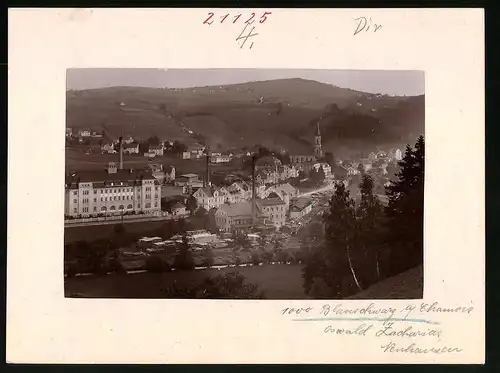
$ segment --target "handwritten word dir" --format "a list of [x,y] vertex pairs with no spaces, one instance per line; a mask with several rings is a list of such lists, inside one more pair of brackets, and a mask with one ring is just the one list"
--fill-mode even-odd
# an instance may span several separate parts
[[359,17],[354,20],[355,22],[355,30],[353,36],[354,36],[364,31],[365,33],[371,31],[369,32],[374,32],[374,33],[380,30],[383,26],[384,25],[378,24],[373,22],[371,17]]

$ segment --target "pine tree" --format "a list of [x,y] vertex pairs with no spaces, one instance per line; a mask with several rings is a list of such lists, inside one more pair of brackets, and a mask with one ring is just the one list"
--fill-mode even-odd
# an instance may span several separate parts
[[395,274],[415,266],[423,262],[423,215],[424,193],[424,172],[425,144],[423,136],[420,136],[414,148],[407,144],[403,159],[398,163],[400,170],[397,175],[397,180],[385,189],[390,202],[385,210],[387,219],[387,224],[386,228],[388,249],[386,265],[388,274]]
[[188,239],[185,234],[182,238],[182,242],[179,244],[177,253],[174,259],[174,265],[173,265],[176,269],[183,270],[189,270],[194,269],[194,261],[191,253],[189,249],[189,244]]
[[[354,202],[344,184],[340,182],[336,184],[335,192],[330,202],[330,212],[324,215],[325,235],[325,242],[322,247],[314,249],[307,257],[303,275],[305,289],[310,291],[315,281],[320,279],[327,285],[330,290],[332,298],[341,298],[347,296],[343,282],[351,277],[359,291],[361,287],[352,259],[353,250],[355,250],[355,236],[356,220]],[[349,294],[353,290],[347,290]]]

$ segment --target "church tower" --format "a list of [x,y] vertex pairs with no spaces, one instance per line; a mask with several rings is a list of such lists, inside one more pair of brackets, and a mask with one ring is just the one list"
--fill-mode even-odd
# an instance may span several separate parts
[[322,158],[322,153],[321,136],[320,132],[319,121],[317,123],[317,129],[315,137],[314,150],[314,154],[317,159]]

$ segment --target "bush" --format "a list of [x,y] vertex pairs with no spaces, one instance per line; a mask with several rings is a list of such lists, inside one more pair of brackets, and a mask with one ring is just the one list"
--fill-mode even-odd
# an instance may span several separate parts
[[256,252],[253,252],[251,255],[251,263],[254,265],[259,265],[262,261],[262,259],[260,254]]
[[155,273],[161,273],[169,271],[171,269],[169,264],[160,257],[158,256],[151,256],[146,259],[145,266],[147,271]]

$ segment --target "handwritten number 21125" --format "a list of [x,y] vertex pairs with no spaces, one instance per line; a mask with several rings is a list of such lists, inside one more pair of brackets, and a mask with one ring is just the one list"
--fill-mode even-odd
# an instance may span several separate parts
[[[211,25],[214,21],[211,19],[214,17],[214,13],[209,11],[209,15],[202,24],[206,24]],[[267,16],[273,14],[270,12],[264,12],[260,18],[259,23],[263,23],[267,20]],[[250,24],[254,23],[255,13],[251,13],[250,17],[245,21],[245,23]],[[232,22],[233,24],[237,22],[243,14],[239,14],[237,15],[232,17],[233,21]],[[231,15],[229,14],[225,14],[225,15],[221,17],[220,23],[222,23]]]

